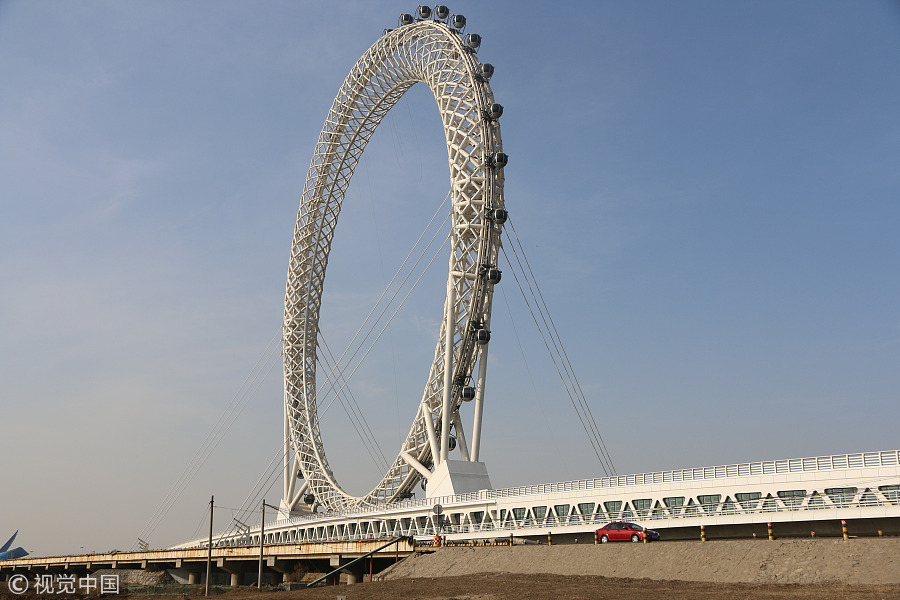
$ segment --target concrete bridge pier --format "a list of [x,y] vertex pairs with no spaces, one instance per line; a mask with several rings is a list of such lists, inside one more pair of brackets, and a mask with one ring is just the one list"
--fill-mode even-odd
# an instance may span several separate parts
[[226,561],[226,559],[218,559],[216,562],[216,567],[230,575],[229,582],[229,586],[234,587],[241,585],[244,572],[243,563],[232,561]]
[[[338,584],[341,574],[345,574],[347,579],[347,584],[355,584],[361,582],[363,578],[365,565],[365,561],[359,561],[350,567],[342,570],[335,574]],[[353,561],[353,558],[347,558],[340,555],[335,555],[330,558],[330,566],[335,569]]]
[[188,585],[195,585],[199,584],[199,573],[194,571],[188,571]]
[[271,573],[273,585],[278,585],[284,581],[284,575],[292,572],[299,561],[293,560],[283,560],[273,557],[269,557],[266,561],[266,566]]

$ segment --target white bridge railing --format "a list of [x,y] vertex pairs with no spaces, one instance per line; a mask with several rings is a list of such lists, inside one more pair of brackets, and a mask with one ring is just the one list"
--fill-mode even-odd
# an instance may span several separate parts
[[[739,523],[761,518],[768,521],[847,518],[853,508],[869,517],[900,517],[900,451],[895,450],[744,463],[513,487],[438,498],[414,499],[392,504],[282,519],[266,524],[266,544],[373,539],[388,536],[431,536],[439,534],[484,537],[491,532],[518,531],[520,535],[541,535],[551,528],[586,532],[611,521],[635,521],[660,528],[696,525],[698,520]],[[232,546],[259,543],[259,528],[221,537],[214,545]],[[779,483],[757,483],[740,478],[830,471],[814,477],[779,478]],[[641,501],[630,497],[629,487],[652,485],[663,486],[633,492],[645,496]],[[685,486],[683,482],[698,482],[706,480],[720,480],[714,485]],[[432,508],[439,503],[445,508],[443,518],[433,514]],[[181,546],[205,546],[206,540],[195,540]],[[793,485],[808,489],[787,489]]]
[[298,516],[278,521],[278,525],[290,523],[298,524],[327,518],[360,516],[375,513],[384,513],[386,509],[429,508],[435,505],[463,504],[483,500],[615,488],[630,486],[774,474],[841,470],[859,468],[888,466],[893,467],[900,465],[900,450],[833,455],[793,459],[751,462],[707,467],[661,471],[646,473],[521,486],[501,489],[487,490],[454,496],[406,500],[389,506],[370,506],[324,514]]

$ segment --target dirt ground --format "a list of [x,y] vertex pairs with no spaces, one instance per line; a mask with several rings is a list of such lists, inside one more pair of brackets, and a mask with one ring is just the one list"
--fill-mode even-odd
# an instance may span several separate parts
[[[900,599],[900,585],[792,584],[768,584],[764,585],[622,579],[587,576],[507,574],[482,574],[455,577],[401,579],[358,584],[320,587],[314,589],[285,592],[258,591],[253,588],[230,591],[214,596],[223,600],[334,600],[342,596],[349,600],[579,600],[657,600],[697,600],[714,599],[741,600],[745,598],[756,600],[806,599],[813,600],[853,600]],[[203,599],[203,590],[199,587],[195,593],[173,596],[130,595],[129,600]],[[0,592],[0,600],[37,600],[35,596],[14,596],[4,590]],[[111,600],[117,596],[105,596]]]

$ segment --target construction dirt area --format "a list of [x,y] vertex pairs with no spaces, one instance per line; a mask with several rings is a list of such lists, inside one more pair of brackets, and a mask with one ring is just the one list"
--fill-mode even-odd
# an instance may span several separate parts
[[[391,567],[373,582],[288,591],[216,588],[215,595],[230,600],[261,600],[260,596],[282,600],[323,599],[369,600],[406,599],[436,600],[607,599],[699,599],[726,598],[730,600],[805,598],[820,600],[900,599],[900,537],[844,540],[838,539],[801,539],[746,541],[674,542],[495,547],[446,547],[417,553]],[[129,593],[136,600],[173,597],[159,594],[162,590],[134,590]],[[172,591],[181,598],[202,598],[202,586]],[[15,596],[3,587],[0,596],[4,600],[35,596]]]

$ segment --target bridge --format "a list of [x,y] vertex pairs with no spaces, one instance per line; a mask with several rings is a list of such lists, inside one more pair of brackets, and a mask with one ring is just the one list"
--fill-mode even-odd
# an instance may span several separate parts
[[[207,560],[211,560],[212,572],[226,575],[230,586],[242,585],[246,576],[256,577],[261,569],[274,584],[281,583],[285,573],[293,573],[300,564],[303,571],[328,573],[342,568],[351,583],[361,580],[365,570],[371,569],[378,572],[412,553],[415,549],[413,541],[405,539],[380,550],[386,543],[374,540],[280,545],[276,544],[265,545],[261,555],[259,547],[216,547],[210,552],[206,549],[175,549],[78,555],[58,557],[25,558],[0,562],[0,573],[7,575],[24,574],[30,578],[44,574],[65,574],[84,575],[107,569],[165,571],[187,584],[199,584],[206,572]],[[367,561],[351,562],[370,554]]]
[[[769,522],[778,535],[841,534],[840,521],[849,521],[855,534],[877,535],[879,530],[900,533],[900,451],[895,450],[723,465],[487,490],[445,497],[403,501],[390,505],[284,518],[265,524],[265,544],[306,543],[317,541],[359,540],[406,535],[426,542],[437,534],[451,541],[490,540],[509,537],[540,540],[578,536],[589,541],[590,533],[609,521],[630,520],[663,532],[665,539],[700,539],[700,525],[712,536],[749,538],[755,533],[766,535]],[[259,543],[259,527],[242,535],[224,538],[217,543],[238,546]],[[208,543],[203,539],[188,542],[179,547],[200,547]]]
[[[843,521],[859,536],[897,530],[900,522],[900,450],[889,450],[709,466],[618,476],[550,319],[543,317],[545,340],[605,476],[495,490],[480,455],[494,289],[501,281],[500,259],[505,258],[521,290],[532,289],[523,248],[515,234],[504,196],[504,168],[508,163],[499,129],[504,106],[496,102],[490,83],[495,67],[478,59],[481,36],[464,33],[466,18],[441,7],[420,7],[415,15],[403,14],[396,29],[389,29],[358,59],[337,93],[316,145],[300,203],[289,261],[282,335],[284,361],[283,484],[277,518],[261,525],[233,527],[210,538],[193,539],[166,550],[0,562],[2,573],[42,570],[92,571],[101,568],[167,569],[183,573],[186,580],[194,583],[211,544],[216,568],[237,584],[241,574],[252,570],[262,544],[264,566],[276,581],[300,560],[339,568],[348,557],[362,556],[384,540],[406,537],[426,543],[436,536],[459,542],[484,543],[494,540],[557,542],[586,537],[607,521],[628,520],[662,531],[664,539],[699,538],[701,529],[710,536],[807,535],[812,531],[840,534]],[[356,368],[351,361],[358,353],[368,354],[363,342],[384,332],[364,323],[348,349],[329,370],[322,367],[319,318],[326,267],[342,203],[357,164],[377,126],[408,89],[421,82],[434,94],[444,128],[450,173],[447,289],[433,359],[410,429],[376,487],[360,497],[344,491],[329,464],[319,422],[323,397],[340,398]],[[413,551],[411,546],[382,552],[378,564]],[[543,298],[531,292],[534,309],[544,316]],[[399,296],[389,285],[383,297]],[[421,483],[425,498],[413,497]]]

